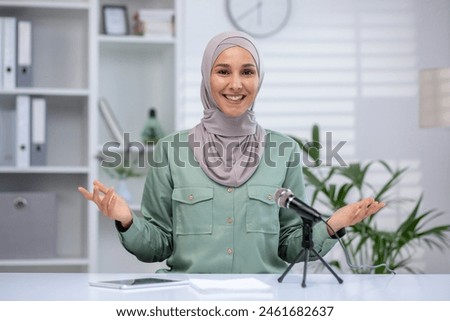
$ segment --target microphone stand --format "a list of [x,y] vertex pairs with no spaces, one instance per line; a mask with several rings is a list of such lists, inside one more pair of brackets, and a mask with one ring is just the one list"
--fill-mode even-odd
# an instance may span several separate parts
[[278,278],[278,282],[282,283],[285,277],[292,268],[300,259],[303,253],[305,253],[305,256],[303,274],[302,287],[305,289],[306,285],[307,265],[310,255],[311,250],[317,257],[334,276],[337,280],[340,285],[343,281],[335,272],[331,267],[315,249],[312,236],[312,232],[313,220],[303,218],[303,230],[302,249],[299,254],[295,257],[294,261],[289,265],[282,275]]

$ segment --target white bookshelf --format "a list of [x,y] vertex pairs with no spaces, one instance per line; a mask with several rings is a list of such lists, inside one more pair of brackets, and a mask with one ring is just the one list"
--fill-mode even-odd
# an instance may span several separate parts
[[[0,89],[0,108],[14,109],[16,97],[20,94],[45,98],[47,109],[47,164],[43,166],[32,166],[26,167],[6,166],[0,167],[0,192],[11,192],[19,194],[30,192],[50,192],[56,194],[56,251],[53,257],[16,257],[9,259],[3,255],[0,261],[0,271],[57,271],[80,272],[95,271],[97,267],[98,221],[95,208],[82,199],[77,190],[77,186],[86,184],[97,176],[97,168],[94,156],[97,121],[95,107],[96,91],[94,62],[96,47],[91,45],[95,42],[96,20],[96,1],[26,1],[22,0],[8,1],[0,0],[1,16],[10,16],[32,22],[32,58],[33,74],[31,86],[9,89]],[[23,226],[32,230],[33,226]]]
[[[166,8],[178,10],[178,0],[46,0],[0,0],[0,16],[12,16],[32,22],[33,42],[33,77],[32,86],[26,88],[0,89],[0,108],[14,108],[17,95],[43,96],[47,105],[47,165],[21,168],[14,166],[0,166],[0,192],[55,192],[57,199],[57,242],[55,258],[0,258],[0,271],[41,272],[101,272],[100,260],[120,265],[120,255],[100,253],[114,237],[114,224],[101,218],[95,205],[84,200],[77,190],[78,185],[90,187],[93,180],[99,178],[107,184],[116,185],[116,181],[108,177],[100,167],[97,157],[105,143],[111,139],[99,113],[97,103],[101,96],[107,99],[125,132],[129,132],[132,140],[138,141],[150,107],[156,108],[158,118],[167,133],[176,129],[177,86],[178,50],[176,34],[150,37],[133,35],[119,36],[104,35],[102,28],[102,5],[107,4],[127,5],[130,25],[133,12],[141,8],[151,9]],[[129,181],[133,196],[132,209],[138,211],[145,175]],[[106,230],[110,235],[98,236]],[[144,175],[147,168],[139,169]]]

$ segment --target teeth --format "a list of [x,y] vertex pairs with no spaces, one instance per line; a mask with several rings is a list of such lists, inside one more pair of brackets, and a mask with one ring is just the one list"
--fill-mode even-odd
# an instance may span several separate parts
[[235,96],[225,95],[226,98],[230,100],[237,101],[242,99],[243,97],[243,95]]

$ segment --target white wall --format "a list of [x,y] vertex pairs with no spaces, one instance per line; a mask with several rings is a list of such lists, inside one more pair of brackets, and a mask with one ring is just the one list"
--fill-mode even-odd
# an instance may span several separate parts
[[[425,68],[450,66],[450,0],[293,0],[292,16],[285,29],[273,37],[257,40],[264,59],[266,77],[256,105],[258,121],[264,126],[286,133],[309,138],[309,132],[313,123],[318,123],[323,131],[332,131],[334,141],[347,141],[340,154],[346,161],[384,159],[396,166],[409,166],[409,170],[398,193],[415,199],[424,192],[423,209],[436,208],[446,213],[435,223],[450,224],[450,173],[450,129],[418,129],[418,70]],[[217,33],[233,28],[225,14],[225,0],[190,0],[181,2],[182,15],[177,22],[182,22],[180,38],[180,108],[178,118],[179,129],[193,127],[202,116],[202,106],[199,98],[200,66],[202,54],[208,40]],[[110,223],[101,221],[100,272],[127,272],[152,271],[161,265],[140,263],[122,249]],[[450,273],[450,250],[430,252],[424,245],[418,253],[415,266],[427,273]],[[377,219],[382,227],[393,228],[402,218],[393,207],[380,213]],[[330,256],[342,256],[342,250],[336,246]],[[375,182],[383,177],[380,171],[370,177]]]

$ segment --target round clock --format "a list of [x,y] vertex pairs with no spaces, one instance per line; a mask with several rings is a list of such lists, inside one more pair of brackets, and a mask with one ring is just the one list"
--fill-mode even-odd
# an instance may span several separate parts
[[291,0],[249,0],[245,1],[239,0],[226,0],[226,8],[228,16],[233,24],[237,29],[245,32],[255,37],[268,37],[280,31],[287,23],[289,19],[291,10]]

